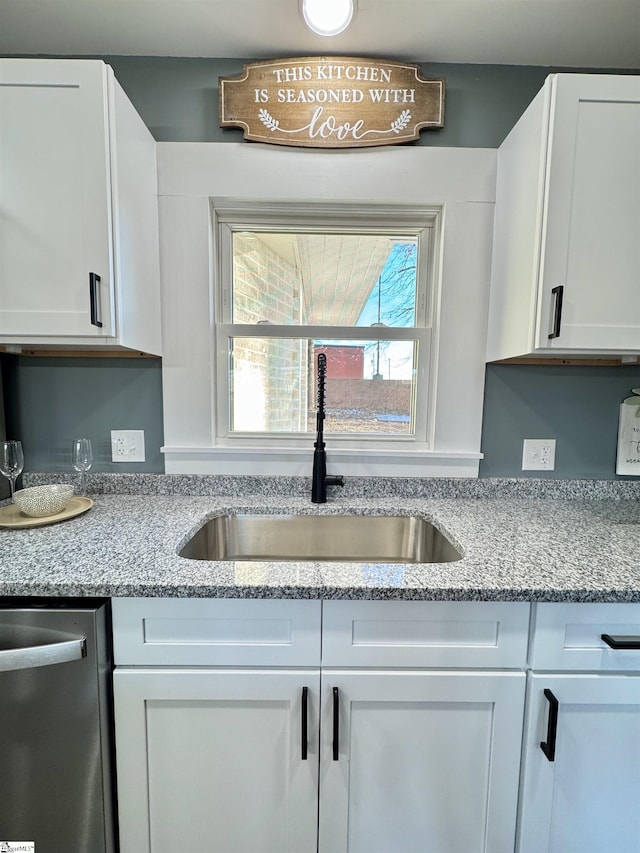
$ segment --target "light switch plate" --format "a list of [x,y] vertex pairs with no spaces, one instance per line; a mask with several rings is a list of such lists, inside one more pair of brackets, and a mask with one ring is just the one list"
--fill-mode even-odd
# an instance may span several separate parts
[[554,470],[555,466],[555,459],[556,439],[524,439],[523,447],[522,470]]
[[112,462],[145,462],[145,455],[144,430],[111,430]]

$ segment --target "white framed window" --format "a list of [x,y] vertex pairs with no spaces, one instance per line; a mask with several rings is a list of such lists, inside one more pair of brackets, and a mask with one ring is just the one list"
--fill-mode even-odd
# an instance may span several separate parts
[[213,236],[213,291],[215,352],[214,401],[215,444],[220,447],[308,447],[316,428],[316,364],[319,351],[327,355],[327,371],[324,432],[332,448],[428,451],[432,446],[434,422],[433,394],[437,345],[442,212],[438,206],[250,201],[234,199],[210,199]]
[[[158,143],[158,174],[163,336],[162,373],[165,471],[170,474],[225,474],[310,476],[314,438],[309,434],[230,430],[229,357],[223,334],[241,331],[231,312],[223,313],[222,273],[225,265],[230,283],[231,249],[224,260],[220,230],[240,226],[269,228],[279,216],[291,214],[283,230],[326,224],[340,228],[414,235],[421,231],[427,250],[419,255],[426,287],[424,325],[402,329],[388,324],[388,336],[393,339],[425,336],[419,355],[414,433],[396,436],[360,433],[356,439],[333,432],[335,399],[328,387],[325,434],[330,472],[350,477],[477,477],[481,448],[485,352],[497,154],[495,150],[421,146],[351,149],[339,152],[262,145]],[[377,345],[375,326],[348,327],[354,346],[370,340],[364,365],[370,370],[371,348]],[[250,338],[279,332],[275,323],[256,323],[246,323]],[[280,324],[284,338],[299,334],[292,324]],[[303,327],[301,339],[316,341],[311,328]],[[381,348],[381,374],[386,375]]]

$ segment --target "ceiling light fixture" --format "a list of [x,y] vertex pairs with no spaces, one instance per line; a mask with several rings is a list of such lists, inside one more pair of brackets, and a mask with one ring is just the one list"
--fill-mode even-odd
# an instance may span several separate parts
[[300,0],[300,12],[307,27],[317,34],[323,36],[335,36],[342,32],[349,26],[354,14],[355,0]]

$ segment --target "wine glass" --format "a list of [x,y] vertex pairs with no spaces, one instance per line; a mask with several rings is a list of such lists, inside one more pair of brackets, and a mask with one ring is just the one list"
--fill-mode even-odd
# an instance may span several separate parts
[[2,442],[2,448],[0,458],[0,472],[10,480],[10,494],[12,502],[15,490],[15,483],[18,476],[23,470],[24,464],[24,459],[22,446],[20,441],[12,440]]
[[75,470],[81,473],[81,485],[80,494],[84,494],[85,490],[85,486],[86,472],[91,468],[93,460],[92,448],[90,439],[84,438],[73,439],[72,448],[72,463]]

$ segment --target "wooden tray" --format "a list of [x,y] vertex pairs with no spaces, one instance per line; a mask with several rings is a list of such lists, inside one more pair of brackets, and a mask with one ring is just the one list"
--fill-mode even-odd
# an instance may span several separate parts
[[48,525],[64,521],[86,512],[95,504],[91,498],[73,495],[64,509],[53,515],[38,517],[30,517],[21,512],[14,503],[0,508],[0,527],[20,529]]

